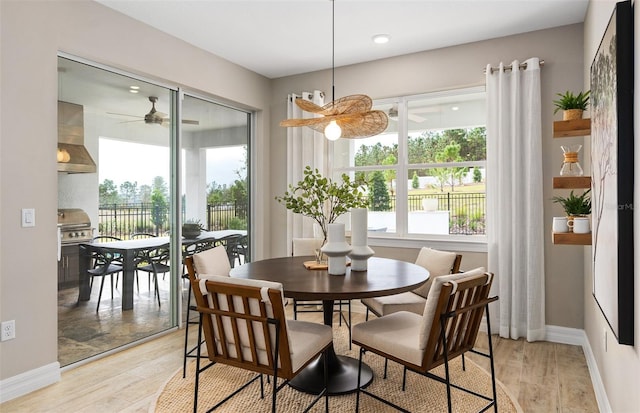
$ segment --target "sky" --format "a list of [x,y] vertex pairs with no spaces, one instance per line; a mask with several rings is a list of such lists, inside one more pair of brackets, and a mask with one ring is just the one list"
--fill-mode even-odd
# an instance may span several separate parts
[[[162,176],[169,184],[169,148],[160,146],[140,144],[104,138],[100,138],[99,162],[99,182],[103,183],[106,178],[112,180],[118,188],[124,181],[137,182],[139,187],[143,185],[151,185],[155,176]],[[235,146],[212,149],[207,150],[207,185],[213,181],[219,184],[232,184],[236,178],[234,171],[239,169],[244,161],[244,148]]]

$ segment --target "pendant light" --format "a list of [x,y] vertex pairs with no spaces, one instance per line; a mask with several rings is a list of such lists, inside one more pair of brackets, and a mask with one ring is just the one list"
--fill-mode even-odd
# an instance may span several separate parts
[[387,128],[388,118],[385,112],[377,110],[372,110],[372,100],[369,96],[361,94],[346,96],[336,100],[335,95],[335,0],[332,0],[332,102],[323,106],[319,106],[301,98],[296,98],[295,103],[303,110],[321,116],[309,119],[290,119],[280,122],[280,126],[289,127],[307,126],[318,132],[324,133],[327,139],[334,141],[340,138],[363,138],[379,134]]

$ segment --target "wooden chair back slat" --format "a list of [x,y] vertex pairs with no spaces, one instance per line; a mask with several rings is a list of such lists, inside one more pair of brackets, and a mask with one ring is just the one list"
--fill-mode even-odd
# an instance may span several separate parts
[[251,370],[259,373],[272,374],[275,366],[275,332],[279,333],[278,360],[278,377],[287,379],[293,377],[290,350],[288,342],[285,314],[282,299],[282,292],[274,289],[268,289],[271,313],[263,299],[260,288],[253,286],[231,284],[207,280],[204,284],[207,291],[201,291],[200,282],[195,273],[192,257],[186,257],[185,261],[197,306],[197,310],[204,314],[202,324],[207,350],[207,356],[211,361]]
[[486,304],[498,298],[488,298],[491,283],[490,274],[486,273],[481,276],[457,282],[455,292],[453,283],[444,283],[439,297],[425,352],[425,356],[420,370],[427,371],[445,362],[445,350],[442,339],[444,335],[447,344],[446,355],[449,360],[454,358],[472,349],[475,343]]

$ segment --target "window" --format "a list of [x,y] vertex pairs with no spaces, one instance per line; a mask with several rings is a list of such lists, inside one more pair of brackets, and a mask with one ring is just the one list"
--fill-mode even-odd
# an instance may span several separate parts
[[478,87],[375,101],[374,108],[388,113],[389,125],[383,134],[365,139],[342,139],[334,143],[332,164],[334,177],[346,173],[352,176],[364,176],[368,183],[366,189],[370,200],[369,215],[369,235],[374,237],[484,242],[486,232],[485,219],[486,116],[484,87]]

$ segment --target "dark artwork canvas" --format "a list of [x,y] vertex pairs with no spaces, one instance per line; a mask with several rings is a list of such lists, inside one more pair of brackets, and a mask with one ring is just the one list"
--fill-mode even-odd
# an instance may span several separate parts
[[620,344],[633,345],[634,308],[633,225],[633,18],[631,1],[617,3],[591,67],[591,106],[592,126],[591,131],[593,244],[592,248],[593,268],[593,295]]

